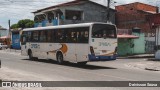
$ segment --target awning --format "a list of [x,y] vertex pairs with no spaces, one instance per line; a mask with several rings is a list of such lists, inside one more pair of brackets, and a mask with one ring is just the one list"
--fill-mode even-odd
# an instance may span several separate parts
[[136,38],[140,38],[138,36],[132,35],[117,35],[118,38],[129,38],[133,39]]

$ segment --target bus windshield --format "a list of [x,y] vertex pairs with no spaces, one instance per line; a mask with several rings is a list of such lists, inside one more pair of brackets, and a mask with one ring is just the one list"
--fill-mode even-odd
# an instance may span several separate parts
[[116,38],[117,37],[116,33],[116,29],[114,25],[102,24],[94,24],[92,30],[92,38]]

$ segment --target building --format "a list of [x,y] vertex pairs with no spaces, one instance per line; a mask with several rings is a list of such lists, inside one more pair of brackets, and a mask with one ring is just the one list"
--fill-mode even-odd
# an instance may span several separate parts
[[3,43],[7,45],[10,45],[9,39],[10,40],[8,36],[9,36],[9,30],[5,28],[1,27],[0,28],[0,43]]
[[14,49],[21,49],[20,36],[21,38],[22,29],[20,28],[16,29],[12,29],[11,32],[11,42],[12,40],[11,48]]
[[[94,2],[89,0],[77,0],[73,1],[57,5],[41,9],[34,12],[33,12],[35,16],[34,20],[35,22],[35,27],[58,25],[69,24],[79,23],[96,22],[107,22],[107,7]],[[109,21],[113,23],[114,25],[115,21],[115,10],[110,8],[110,16]]]
[[158,7],[149,5],[147,4],[136,2],[134,3],[127,4],[123,5],[120,5],[115,7],[117,11],[116,16],[116,24],[119,29],[128,29],[139,30],[140,33],[144,33],[145,37],[145,52],[148,53],[153,53],[154,45],[153,46],[155,36],[154,35],[154,31],[152,30],[150,30],[150,26],[148,21],[146,19],[146,15],[151,15],[157,13],[158,13]]
[[148,15],[147,18],[147,19],[149,22],[151,30],[155,31],[155,34],[154,32],[155,35],[155,39],[154,37],[155,43],[154,42],[155,48],[155,57],[156,59],[160,59],[160,13],[157,14],[152,15]]
[[5,28],[1,27],[0,28],[0,37],[7,36],[8,36],[9,31]]
[[145,53],[145,44],[144,33],[140,33],[132,31],[132,29],[118,29],[118,33],[117,31],[118,37],[118,55],[120,56],[124,56],[137,54],[141,54]]
[[141,31],[147,35],[147,34],[151,32],[150,29],[149,23],[148,23],[146,19],[146,15],[158,13],[158,7],[153,6],[137,2],[129,4],[121,5],[115,7],[117,11],[116,16],[116,24],[118,28],[131,29],[136,28],[136,27],[141,29]]

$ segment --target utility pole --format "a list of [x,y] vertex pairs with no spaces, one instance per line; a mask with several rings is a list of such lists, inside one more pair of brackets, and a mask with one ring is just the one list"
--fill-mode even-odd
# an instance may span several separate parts
[[9,36],[11,32],[10,24],[10,20],[8,20],[9,30]]
[[10,20],[8,20],[9,30],[9,35],[8,35],[10,39],[9,40],[9,46],[11,43],[11,27]]
[[108,0],[107,7],[107,22],[109,22],[110,12],[110,0]]

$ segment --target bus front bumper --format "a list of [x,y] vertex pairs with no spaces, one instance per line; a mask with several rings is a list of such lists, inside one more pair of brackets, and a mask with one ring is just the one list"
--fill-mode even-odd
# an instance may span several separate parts
[[89,61],[105,61],[116,60],[117,55],[107,56],[98,56],[92,55],[88,55],[89,59]]

